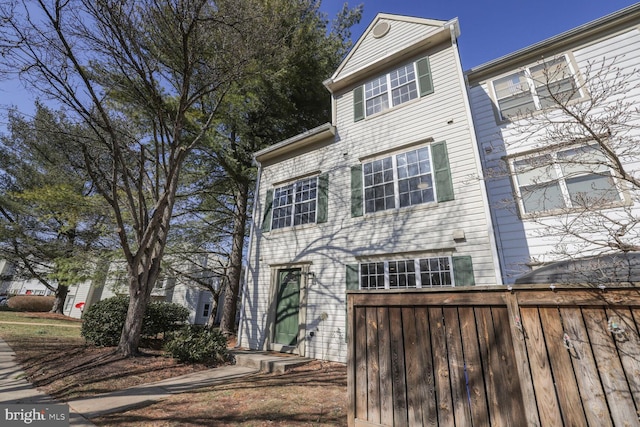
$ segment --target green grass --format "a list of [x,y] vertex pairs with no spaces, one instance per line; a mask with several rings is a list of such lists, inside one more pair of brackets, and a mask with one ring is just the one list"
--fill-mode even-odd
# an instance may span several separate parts
[[81,323],[77,321],[77,319],[70,320],[62,319],[53,319],[40,317],[35,313],[30,313],[7,311],[0,311],[0,322],[14,322],[37,323],[68,325],[80,326]]
[[[69,320],[40,318],[36,316],[38,315],[16,312],[1,311],[0,314],[0,337],[5,338],[36,337],[40,337],[47,336],[65,338],[80,338],[80,322]],[[2,323],[4,322],[20,322],[29,324]]]

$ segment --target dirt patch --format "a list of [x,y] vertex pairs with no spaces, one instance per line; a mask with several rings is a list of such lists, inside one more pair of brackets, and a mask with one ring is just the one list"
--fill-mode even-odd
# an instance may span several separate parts
[[114,349],[88,346],[80,339],[72,339],[41,337],[36,341],[16,340],[9,338],[5,339],[16,354],[17,359],[25,371],[27,379],[44,392],[60,400],[67,400],[114,391],[140,384],[152,382],[209,368],[208,366],[196,364],[183,364],[164,356],[160,350],[142,349],[140,357],[124,358],[114,353]]
[[177,395],[153,405],[119,414],[114,414],[91,420],[98,426],[120,427],[181,426],[189,427],[202,426],[239,426],[244,427],[273,426],[277,427],[328,426],[346,426],[347,403],[346,382],[346,368],[344,364],[316,362],[296,368],[282,375],[270,374],[260,374],[194,392]]
[[[346,426],[347,403],[346,380],[346,368],[343,364],[315,361],[295,368],[285,374],[258,374],[215,386],[177,395],[143,408],[91,420],[98,426],[124,427],[135,426],[255,426],[295,427],[310,426]],[[124,358],[115,354],[114,349],[87,346],[81,338],[63,338],[51,336],[8,335],[3,338],[13,349],[29,380],[41,390],[62,401],[115,391],[138,385],[211,368],[201,364],[183,364],[163,355],[161,350],[143,349],[140,357]],[[32,313],[39,319],[70,320],[50,313]],[[236,345],[232,338],[229,346]]]

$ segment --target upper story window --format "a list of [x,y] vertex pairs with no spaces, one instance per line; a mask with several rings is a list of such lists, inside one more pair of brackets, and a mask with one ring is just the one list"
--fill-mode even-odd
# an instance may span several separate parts
[[443,141],[404,152],[368,161],[352,167],[351,187],[352,193],[352,216],[359,216],[363,214],[433,202],[441,202],[453,200],[453,188],[446,146]]
[[377,77],[354,89],[354,120],[357,121],[414,99],[433,93],[433,84],[428,56],[414,62],[404,65],[385,74]]
[[273,202],[273,211],[272,228],[275,229],[296,225],[311,223],[315,223],[316,217],[317,181],[317,177],[301,180],[283,187],[275,188]]
[[434,202],[435,196],[429,146],[400,154],[369,162],[363,164],[365,212],[369,213],[397,207],[404,207],[423,203]]
[[523,214],[532,214],[568,208],[577,208],[584,207],[589,208],[606,206],[623,200],[608,167],[606,157],[596,145],[587,145],[557,152],[516,159],[512,161],[513,174],[520,205],[520,209]]
[[524,70],[493,80],[493,87],[501,117],[503,120],[537,110],[552,108],[556,105],[581,97],[574,73],[566,56],[560,56],[530,67],[526,67]]
[[327,218],[328,188],[328,177],[326,173],[322,175],[301,179],[289,184],[280,186],[267,191],[264,215],[262,226],[263,231],[301,225],[305,224],[326,222]]

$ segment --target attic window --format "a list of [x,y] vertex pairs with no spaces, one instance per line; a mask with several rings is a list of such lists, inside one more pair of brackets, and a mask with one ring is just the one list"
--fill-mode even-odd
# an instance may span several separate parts
[[381,38],[383,37],[389,32],[390,28],[390,24],[387,22],[379,22],[373,29],[373,37],[376,38]]

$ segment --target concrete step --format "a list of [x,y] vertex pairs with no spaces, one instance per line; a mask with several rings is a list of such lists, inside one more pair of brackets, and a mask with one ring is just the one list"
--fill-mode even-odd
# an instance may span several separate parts
[[311,359],[283,353],[260,351],[235,350],[231,352],[235,360],[235,365],[255,369],[265,373],[284,373],[288,370],[301,365],[311,362]]

